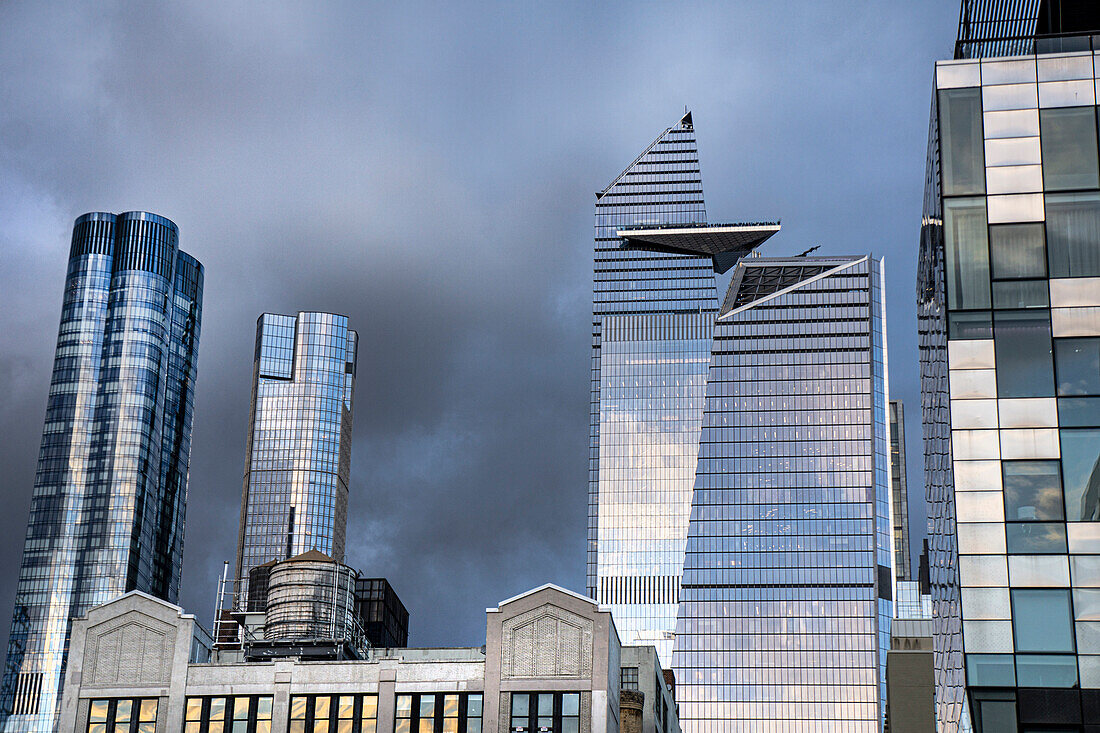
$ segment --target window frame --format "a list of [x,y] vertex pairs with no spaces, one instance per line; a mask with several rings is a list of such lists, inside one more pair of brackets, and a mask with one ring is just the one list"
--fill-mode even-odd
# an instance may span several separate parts
[[[128,698],[97,698],[90,701],[87,722],[85,728],[86,733],[127,733],[119,730],[119,725],[126,725],[129,733],[156,733],[160,697],[140,697]],[[129,718],[121,723],[117,720],[117,714],[119,703],[129,703],[130,707]],[[107,703],[107,708],[103,720],[94,720],[96,703]],[[142,713],[147,702],[152,702],[154,706],[151,720],[144,717]],[[143,730],[142,725],[151,725],[153,728]],[[93,730],[93,726],[102,726],[102,728]]]

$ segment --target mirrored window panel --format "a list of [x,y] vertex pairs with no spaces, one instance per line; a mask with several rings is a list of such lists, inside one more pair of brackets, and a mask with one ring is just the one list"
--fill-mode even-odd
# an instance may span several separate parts
[[[1077,657],[1069,655],[1016,655],[1018,684],[1022,687],[1036,687],[1069,688],[1077,686]],[[985,730],[1001,730],[988,728]],[[1014,730],[1010,728],[1002,730]]]
[[1058,382],[1058,395],[1063,396],[1100,395],[1100,338],[1074,338],[1070,339],[1056,339],[1054,343]]
[[992,287],[993,301],[993,308],[998,309],[1043,308],[1049,307],[1049,291],[1048,280],[1016,280],[1008,281],[994,282]]
[[993,225],[989,227],[989,233],[992,262],[992,275],[995,279],[1044,278],[1047,272],[1044,223],[1029,223]]
[[1007,552],[1014,554],[1058,554],[1067,552],[1066,524],[1059,522],[1029,522],[1025,523],[1010,523],[1006,525],[1006,544]]
[[1067,519],[1071,521],[1100,521],[1100,429],[1062,429],[1060,433],[1063,478]]
[[1046,234],[1050,277],[1087,277],[1100,275],[1100,192],[1065,194],[1047,194],[1046,199]]
[[186,698],[184,733],[270,733],[272,714],[272,696],[208,696]]
[[1093,106],[1050,109],[1041,109],[1040,114],[1042,160],[1045,190],[1052,191],[1083,189],[1094,189],[1100,186],[1100,171],[1097,154],[1096,111]]
[[1027,397],[1054,397],[1054,381],[1049,310],[1012,311],[999,311],[994,314],[994,330],[998,396],[1002,398]]
[[417,693],[397,695],[396,708],[395,733],[482,733],[482,720],[483,698],[482,693]]
[[511,704],[510,729],[511,733],[528,733],[534,731],[541,733],[579,733],[580,702],[580,693],[555,693],[551,692],[531,693],[517,693],[511,694]]
[[1064,519],[1064,511],[1062,503],[1062,486],[1059,461],[1004,461],[1002,465],[1006,521],[1043,522]]
[[987,238],[987,223],[984,197],[944,200],[944,227],[948,304],[951,309],[977,309],[990,308],[989,262],[989,250]]
[[941,168],[943,184],[943,195],[948,196],[985,193],[985,179],[984,143],[982,131],[982,110],[981,89],[977,87],[941,90],[938,95],[940,141],[941,149]]
[[156,725],[158,706],[158,698],[121,699],[113,698],[111,699],[98,699],[90,701],[87,733],[156,733]]
[[948,314],[948,332],[950,340],[981,340],[993,338],[992,317],[988,311],[980,311],[978,312],[953,312]]
[[1018,652],[1073,652],[1075,648],[1072,608],[1069,589],[1013,589],[1011,593],[1015,647]]
[[1058,406],[1059,424],[1063,427],[1100,427],[1100,397],[1078,397],[1076,398],[1058,398]]

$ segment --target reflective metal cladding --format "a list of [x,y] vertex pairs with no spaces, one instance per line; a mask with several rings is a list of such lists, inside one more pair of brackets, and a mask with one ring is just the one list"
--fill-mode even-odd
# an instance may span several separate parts
[[49,733],[56,725],[71,619],[128,590],[140,590],[175,603],[179,589],[204,268],[179,248],[177,225],[154,213],[130,212],[122,214],[90,213],[76,219],[68,263],[60,325],[0,699],[0,718],[5,731]]
[[302,312],[294,316],[265,313],[258,319],[254,368],[253,391],[241,511],[237,567],[241,599],[245,597],[249,570],[272,560],[283,560],[314,549],[342,562],[344,557],[351,454],[352,412],[356,371],[357,337],[345,316],[328,313]]

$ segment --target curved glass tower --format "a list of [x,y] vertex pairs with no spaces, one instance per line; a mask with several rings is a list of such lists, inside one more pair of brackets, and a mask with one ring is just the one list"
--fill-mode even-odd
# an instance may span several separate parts
[[352,411],[356,369],[357,333],[348,328],[348,317],[329,313],[302,312],[295,316],[266,313],[258,318],[251,414],[242,502],[237,565],[241,600],[245,597],[249,569],[273,560],[283,560],[314,549],[343,562],[351,454]]
[[4,730],[48,733],[54,728],[64,674],[70,619],[128,590],[141,590],[173,602],[178,598],[203,281],[202,265],[178,249],[178,227],[167,219],[148,212],[88,213],[75,220],[57,345],[0,700],[0,716]]

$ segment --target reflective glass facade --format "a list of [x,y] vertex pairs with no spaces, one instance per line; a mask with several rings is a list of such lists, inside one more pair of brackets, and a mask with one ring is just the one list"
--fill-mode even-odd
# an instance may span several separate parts
[[664,132],[597,197],[595,219],[594,296],[587,586],[588,595],[611,607],[623,644],[653,644],[666,666],[670,660],[709,357],[712,323],[718,305],[711,256],[625,248],[615,231],[635,225],[699,224],[706,221],[695,134],[690,114]]
[[179,591],[194,392],[203,282],[203,266],[178,249],[178,228],[168,219],[142,211],[121,214],[91,213],[76,219],[68,265],[57,346],[18,586],[0,703],[4,730],[47,733],[54,729],[64,672],[71,618],[128,590],[140,590],[176,603]]
[[845,258],[745,259],[738,265],[714,332],[673,657],[682,728],[693,732],[879,731],[883,715],[886,653],[889,648],[893,581],[884,313],[880,263],[867,257]]
[[913,577],[910,559],[910,543],[906,467],[904,406],[900,400],[891,400],[889,404],[891,477],[893,509],[893,531],[895,575],[898,581],[908,581]]
[[1096,602],[1100,583],[1100,403],[1100,358],[1093,354],[1100,335],[1100,169],[1097,153],[1096,58],[1090,51],[939,62],[936,66],[918,290],[927,485],[932,523],[931,568],[940,730],[1016,731],[1061,724],[1071,731],[1100,720],[1100,616]]
[[356,367],[357,333],[348,329],[347,317],[330,313],[303,312],[295,316],[264,314],[258,319],[252,401],[242,501],[237,566],[243,599],[249,569],[272,560],[283,560],[313,549],[342,561],[344,554],[351,452],[352,412]]

